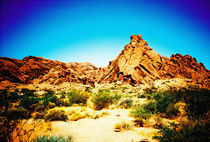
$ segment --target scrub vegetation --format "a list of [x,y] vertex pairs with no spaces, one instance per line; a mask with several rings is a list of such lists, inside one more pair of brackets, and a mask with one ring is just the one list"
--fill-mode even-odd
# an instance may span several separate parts
[[[1,141],[12,141],[19,136],[20,140],[23,134],[22,131],[26,131],[28,140],[35,142],[42,141],[72,141],[72,139],[63,137],[51,136],[42,136],[31,139],[31,136],[35,130],[36,126],[29,130],[24,130],[24,126],[23,122],[27,123],[28,120],[44,120],[45,122],[62,121],[66,122],[73,121],[77,121],[85,118],[92,119],[98,119],[107,115],[110,115],[109,111],[112,109],[122,109],[130,111],[130,116],[134,118],[133,122],[122,121],[115,124],[113,128],[119,130],[119,132],[123,131],[134,130],[135,128],[148,127],[152,127],[160,131],[152,138],[161,142],[174,141],[202,141],[209,140],[208,134],[209,122],[208,118],[209,112],[210,92],[208,89],[204,89],[189,87],[160,91],[153,87],[141,90],[141,88],[134,88],[127,86],[123,87],[118,86],[105,89],[94,90],[95,88],[80,90],[73,89],[62,91],[45,90],[37,91],[26,89],[22,89],[11,91],[1,91],[0,99],[1,107],[0,111],[1,115],[0,119],[3,128],[1,131]],[[23,124],[21,128],[19,124]],[[15,130],[16,135],[13,134]]]

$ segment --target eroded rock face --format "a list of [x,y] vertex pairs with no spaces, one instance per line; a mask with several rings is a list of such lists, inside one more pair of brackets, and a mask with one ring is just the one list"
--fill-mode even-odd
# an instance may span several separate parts
[[209,76],[209,71],[204,67],[202,63],[197,63],[196,59],[188,55],[183,56],[179,54],[173,55],[169,58],[162,56],[157,53],[150,47],[146,41],[142,39],[141,35],[132,35],[130,43],[124,48],[115,60],[111,61],[108,67],[108,71],[98,80],[98,83],[109,82],[114,82],[119,80],[124,81],[131,84],[138,84],[144,82],[148,82],[159,79],[174,78],[185,78],[192,79],[195,81],[201,81],[203,85],[207,85],[208,80]]
[[161,68],[162,57],[148,46],[147,42],[142,39],[140,34],[139,36],[133,35],[132,34],[130,43],[127,45],[125,45],[125,47],[114,61],[112,61],[108,68],[110,69],[107,74],[106,74],[101,78],[99,79],[99,83],[103,82],[105,80],[116,81],[120,79],[129,83],[133,83],[134,84],[142,82],[144,80],[152,80],[159,79],[161,74],[157,71]]
[[3,84],[11,82],[9,83],[18,83],[27,84],[31,83],[36,84],[43,83],[43,82],[57,85],[62,83],[65,82],[74,82],[78,83],[94,85],[94,83],[96,80],[98,69],[97,67],[90,63],[65,63],[58,61],[54,61],[47,59],[45,59],[40,57],[28,56],[30,57],[26,57],[22,60],[15,59],[3,57],[0,57],[0,83]]
[[19,82],[23,83],[24,82],[24,78],[21,75],[21,73],[19,69],[20,66],[23,66],[23,61],[15,59],[10,58],[0,57],[0,81],[8,80],[12,82]]

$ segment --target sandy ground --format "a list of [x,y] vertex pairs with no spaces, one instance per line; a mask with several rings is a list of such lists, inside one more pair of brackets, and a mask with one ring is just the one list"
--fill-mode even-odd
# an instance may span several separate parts
[[129,110],[121,109],[116,109],[112,110],[107,110],[111,113],[98,119],[86,119],[88,118],[77,120],[79,121],[68,121],[70,122],[56,121],[52,122],[51,125],[53,131],[49,134],[52,135],[64,136],[65,137],[72,136],[74,142],[138,142],[146,139],[150,141],[154,141],[155,140],[151,140],[151,135],[158,131],[156,129],[148,128],[139,128],[135,127],[131,130],[120,132],[115,132],[114,129],[114,125],[119,122],[124,121],[132,123],[133,118],[129,116]]

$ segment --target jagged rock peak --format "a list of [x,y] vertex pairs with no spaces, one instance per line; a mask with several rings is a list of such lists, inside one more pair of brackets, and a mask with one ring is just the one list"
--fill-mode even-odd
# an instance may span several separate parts
[[136,37],[136,35],[132,35],[130,38],[132,39],[130,40],[137,40],[135,41],[141,40],[141,35],[139,33]]
[[144,82],[148,82],[159,79],[174,78],[186,78],[196,80],[202,80],[204,85],[206,80],[208,80],[209,72],[203,65],[202,63],[197,63],[197,60],[188,55],[183,56],[180,54],[173,55],[169,58],[160,55],[156,52],[150,47],[148,45],[146,41],[141,38],[143,37],[139,34],[140,35],[132,35],[130,38],[131,40],[129,44],[124,46],[125,47],[115,60],[111,61],[108,67],[107,71],[98,81],[98,83],[105,82],[114,82],[119,80],[124,81],[131,84],[138,84]]

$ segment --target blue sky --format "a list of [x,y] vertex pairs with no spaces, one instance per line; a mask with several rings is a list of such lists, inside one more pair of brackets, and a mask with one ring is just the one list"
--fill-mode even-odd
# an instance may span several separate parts
[[4,0],[1,2],[0,41],[0,56],[16,58],[21,59],[26,56],[32,55],[65,62],[90,62],[99,67],[103,67],[108,65],[109,61],[115,59],[120,52],[129,41],[132,34],[141,34],[142,36],[155,51],[164,56],[170,57],[173,54],[179,53],[184,55],[188,54],[196,58],[198,62],[202,62],[209,70],[210,66],[209,60],[210,36],[210,5],[207,0],[128,0],[68,0]]

